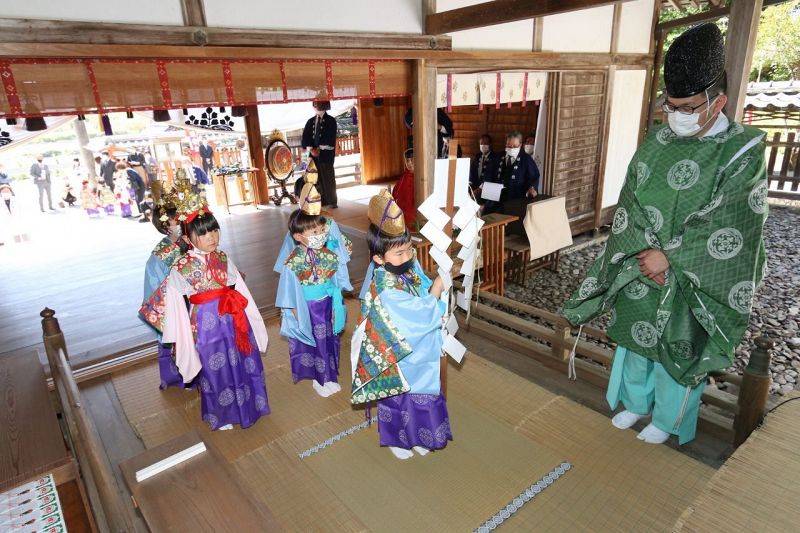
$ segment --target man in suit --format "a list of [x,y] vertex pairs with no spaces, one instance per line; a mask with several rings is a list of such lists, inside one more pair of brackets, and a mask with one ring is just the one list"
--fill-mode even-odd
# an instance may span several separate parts
[[[437,158],[442,159],[447,159],[449,152],[449,140],[454,137],[454,127],[451,119],[443,109],[437,108]],[[413,132],[413,110],[409,108],[404,118],[405,124],[409,132]],[[413,148],[413,134],[409,133],[408,140],[408,148]],[[457,156],[460,157],[460,152]]]
[[36,160],[31,167],[30,172],[34,182],[38,188],[40,209],[42,213],[45,211],[44,206],[44,195],[46,191],[49,210],[54,210],[52,205],[51,186],[51,177],[49,167],[43,163],[43,154],[36,155]]
[[109,152],[102,152],[103,160],[100,167],[100,171],[103,181],[112,191],[114,187],[114,176],[116,169],[116,160],[110,156]]
[[331,108],[330,101],[314,101],[315,115],[308,120],[305,126],[302,137],[302,146],[304,150],[308,150],[318,170],[318,185],[323,206],[338,207],[334,167],[337,133],[337,124],[336,119],[325,112]]
[[213,155],[214,151],[213,147],[209,145],[205,137],[201,139],[199,146],[199,154],[201,158],[202,162],[203,172],[208,173],[213,167]]
[[494,167],[496,163],[497,155],[491,150],[492,141],[491,136],[487,134],[483,134],[480,138],[479,145],[479,152],[471,160],[469,181],[471,189],[475,190],[479,189],[485,180],[496,172]]
[[501,211],[503,202],[510,200],[528,197],[533,198],[537,196],[537,190],[539,182],[539,172],[531,156],[522,151],[523,135],[518,131],[513,131],[506,136],[506,153],[498,158],[495,175],[485,181],[504,184],[499,202],[487,201],[484,207],[483,214],[488,214]]

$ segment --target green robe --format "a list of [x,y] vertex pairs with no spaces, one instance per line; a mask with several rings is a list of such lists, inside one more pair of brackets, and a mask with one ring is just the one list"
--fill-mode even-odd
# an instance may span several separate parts
[[[608,336],[618,343],[662,364],[670,375],[681,384],[693,386],[701,382],[710,371],[729,367],[748,323],[754,290],[763,276],[766,263],[762,233],[767,214],[767,187],[762,130],[732,122],[722,133],[701,138],[676,136],[666,125],[651,132],[635,154],[629,166],[608,241],[578,289],[564,305],[564,315],[573,324],[584,324],[610,309]],[[640,274],[636,254],[647,249],[661,249],[670,261],[666,285],[660,286]]]

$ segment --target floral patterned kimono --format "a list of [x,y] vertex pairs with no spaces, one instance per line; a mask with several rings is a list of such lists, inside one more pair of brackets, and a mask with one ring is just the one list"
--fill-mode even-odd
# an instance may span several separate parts
[[445,304],[428,293],[432,284],[416,262],[414,268],[407,273],[399,276],[386,271],[383,267],[373,268],[370,285],[363,295],[359,324],[353,335],[353,343],[351,348],[352,376],[352,402],[356,404],[377,400],[378,410],[378,426],[381,445],[409,449],[419,446],[429,449],[443,449],[452,438],[446,401],[440,390],[439,372],[442,353],[441,322]]
[[[268,340],[265,324],[238,270],[223,251],[204,253],[193,249],[176,261],[167,277],[145,303],[140,312],[147,322],[162,332],[162,342],[175,342],[175,363],[186,384],[197,378],[201,396],[202,417],[214,430],[229,424],[240,424],[242,428],[247,428],[256,422],[258,418],[270,412],[260,353],[266,351]],[[190,308],[188,312],[184,297],[188,297]]]
[[[295,383],[301,380],[315,380],[321,385],[331,382],[337,383],[340,357],[340,335],[346,322],[346,309],[343,303],[342,290],[352,290],[347,267],[352,251],[352,243],[339,229],[335,222],[328,219],[326,223],[329,239],[321,249],[315,250],[299,245],[288,235],[274,270],[281,273],[275,306],[282,309],[281,335],[288,338],[292,376]],[[292,250],[286,255],[288,249]]]
[[[164,237],[153,250],[146,264],[145,269],[143,297],[143,305],[149,299],[167,277],[173,265],[183,254],[178,245],[167,237]],[[159,335],[158,348],[158,360],[160,376],[160,389],[165,389],[170,386],[184,386],[183,379],[174,361],[172,344],[164,344],[161,340],[161,335]]]

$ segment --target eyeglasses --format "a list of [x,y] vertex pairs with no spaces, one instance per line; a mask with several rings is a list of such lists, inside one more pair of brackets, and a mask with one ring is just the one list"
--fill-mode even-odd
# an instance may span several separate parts
[[685,115],[689,115],[693,114],[696,110],[706,104],[710,106],[712,101],[716,99],[718,95],[717,95],[712,98],[710,98],[696,106],[683,105],[681,106],[675,106],[669,103],[665,102],[661,104],[661,108],[665,113],[669,113],[678,112]]

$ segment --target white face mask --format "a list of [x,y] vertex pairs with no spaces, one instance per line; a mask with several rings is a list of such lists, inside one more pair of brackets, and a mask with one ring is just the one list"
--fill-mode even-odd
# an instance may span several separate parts
[[533,154],[534,149],[534,145],[533,145],[528,144],[524,145],[524,150],[526,154],[531,155]]
[[317,235],[308,236],[307,239],[308,243],[308,247],[315,250],[322,248],[326,243],[328,239],[328,234],[326,231],[325,233]]
[[486,154],[489,152],[490,148],[490,146],[489,145],[481,144],[480,147],[480,151],[482,154]]
[[506,148],[506,154],[512,158],[512,159],[516,159],[520,151],[520,147],[515,147],[517,148]]
[[168,236],[172,239],[170,240],[177,241],[182,235],[182,229],[180,225],[176,225],[172,226],[169,226],[168,232]]
[[[694,113],[690,115],[683,114],[677,111],[667,114],[670,128],[675,134],[681,137],[690,137],[695,135],[701,131],[708,123],[712,119],[708,115],[716,97],[708,101],[707,109],[700,113]],[[700,123],[701,117],[705,118],[702,124]]]

